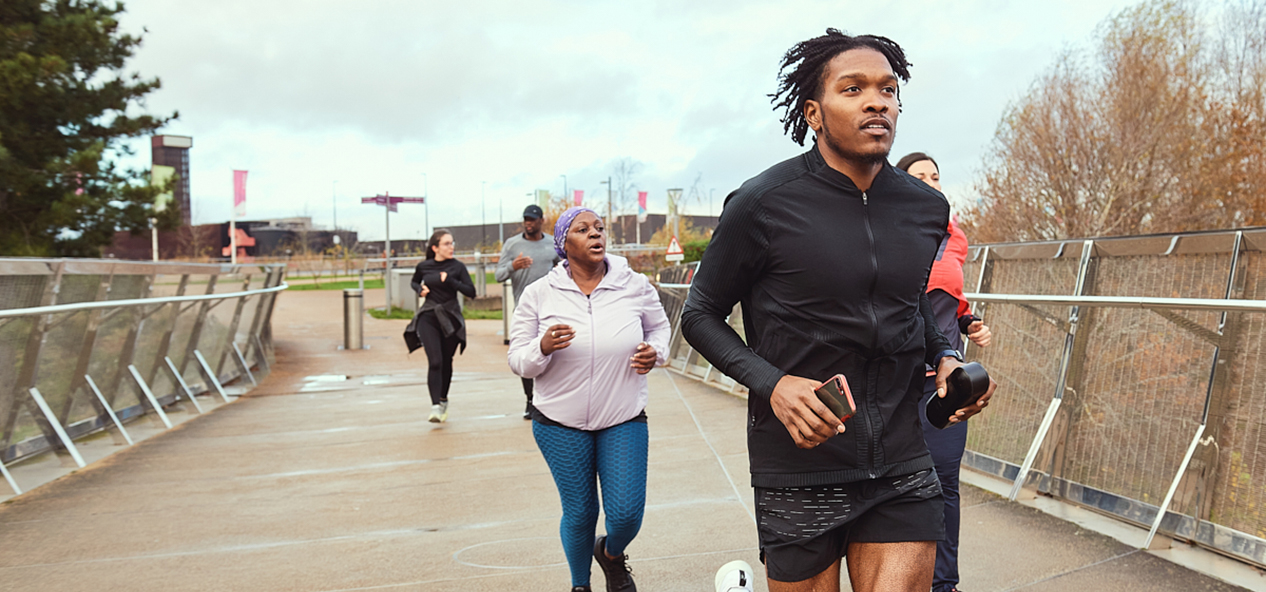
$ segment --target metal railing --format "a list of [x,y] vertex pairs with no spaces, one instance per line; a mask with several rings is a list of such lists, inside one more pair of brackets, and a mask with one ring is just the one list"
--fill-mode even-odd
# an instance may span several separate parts
[[[967,358],[982,361],[1000,386],[987,411],[971,420],[964,465],[1013,481],[1011,499],[1041,493],[1073,502],[1149,529],[1145,547],[1165,542],[1158,534],[1195,543],[1258,566],[1266,565],[1266,396],[1266,234],[1266,228],[1189,234],[972,246],[965,270],[969,299],[993,330],[993,344],[986,349],[968,345]],[[742,388],[713,370],[675,332],[670,352],[673,369],[732,390]],[[689,283],[661,275],[660,294],[676,328]],[[730,321],[742,335],[738,309]]]
[[83,467],[74,440],[105,429],[116,429],[130,442],[123,424],[149,412],[171,427],[163,408],[182,399],[201,412],[197,394],[214,394],[228,401],[223,384],[241,378],[256,382],[255,369],[266,373],[271,366],[272,346],[270,319],[277,293],[285,288],[285,266],[169,263],[71,259],[0,259],[0,357],[8,363],[0,365],[0,470],[16,494],[21,490],[4,466],[51,450]]

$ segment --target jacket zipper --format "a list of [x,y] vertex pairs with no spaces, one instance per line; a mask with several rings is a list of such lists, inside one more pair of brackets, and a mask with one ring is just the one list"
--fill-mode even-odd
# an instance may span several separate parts
[[[864,219],[864,225],[867,233],[872,269],[872,278],[868,298],[869,313],[872,323],[872,334],[878,336],[878,325],[874,302],[878,276],[878,264],[875,246],[875,239],[870,220],[867,193],[862,191]],[[865,416],[866,422],[867,436],[865,440],[869,459],[867,469],[871,479],[877,478],[873,470],[878,466],[877,457],[877,448],[882,443],[874,443],[877,436],[873,416],[877,411],[877,405],[873,398],[867,402]],[[872,375],[872,364],[869,360],[866,365],[867,388],[869,393],[874,393],[876,385]]]
[[[596,347],[595,326],[593,312],[592,294],[586,295],[582,294],[586,298],[589,320],[589,325],[591,352],[588,386],[589,395],[586,399],[586,413],[585,424],[592,428],[592,408],[593,396],[595,392],[594,387],[594,377],[596,370]],[[598,290],[595,288],[594,293]]]
[[878,326],[877,316],[875,314],[874,307],[875,291],[877,287],[878,271],[878,264],[875,243],[875,239],[870,221],[868,205],[868,195],[864,192],[862,193],[864,217],[864,224],[868,238],[870,259],[872,264],[872,279],[869,290],[869,297],[868,301],[869,309],[869,315],[872,322],[872,330],[874,335],[876,335],[876,341],[875,345],[877,346]]

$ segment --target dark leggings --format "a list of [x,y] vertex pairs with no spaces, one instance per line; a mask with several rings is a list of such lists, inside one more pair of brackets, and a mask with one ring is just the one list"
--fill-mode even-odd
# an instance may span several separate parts
[[447,400],[453,372],[453,358],[459,344],[456,336],[445,337],[434,312],[428,311],[421,314],[418,326],[418,332],[428,359],[428,370],[427,383],[432,404],[438,404]]
[[[944,515],[946,538],[938,542],[932,592],[946,592],[953,589],[959,581],[958,554],[960,523],[960,465],[965,449],[969,422],[954,423],[942,430],[931,425],[926,418],[921,404],[919,416],[922,421],[924,438],[931,454],[944,496]],[[935,377],[928,377],[925,382],[924,401],[935,394]]]

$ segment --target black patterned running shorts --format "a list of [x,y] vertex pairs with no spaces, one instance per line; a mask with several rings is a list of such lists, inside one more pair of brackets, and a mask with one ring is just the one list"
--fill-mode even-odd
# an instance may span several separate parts
[[933,468],[911,474],[843,484],[792,488],[755,488],[755,507],[761,555],[771,579],[782,582],[796,582],[808,579],[822,572],[846,554],[848,545],[853,542],[892,542],[937,541],[944,538],[943,500],[939,481]]

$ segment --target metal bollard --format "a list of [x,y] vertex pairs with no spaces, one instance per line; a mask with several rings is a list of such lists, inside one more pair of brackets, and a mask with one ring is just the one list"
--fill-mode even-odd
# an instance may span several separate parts
[[509,345],[510,341],[509,330],[510,332],[511,319],[515,303],[513,293],[513,284],[511,279],[507,279],[503,284],[502,291],[503,334],[503,345]]
[[477,297],[486,297],[486,272],[485,265],[482,260],[482,255],[480,251],[475,251],[475,257],[474,270],[476,275],[474,279],[474,283],[476,288]]
[[363,289],[346,289],[343,291],[344,297],[344,342],[343,346],[345,350],[358,350],[363,349]]

